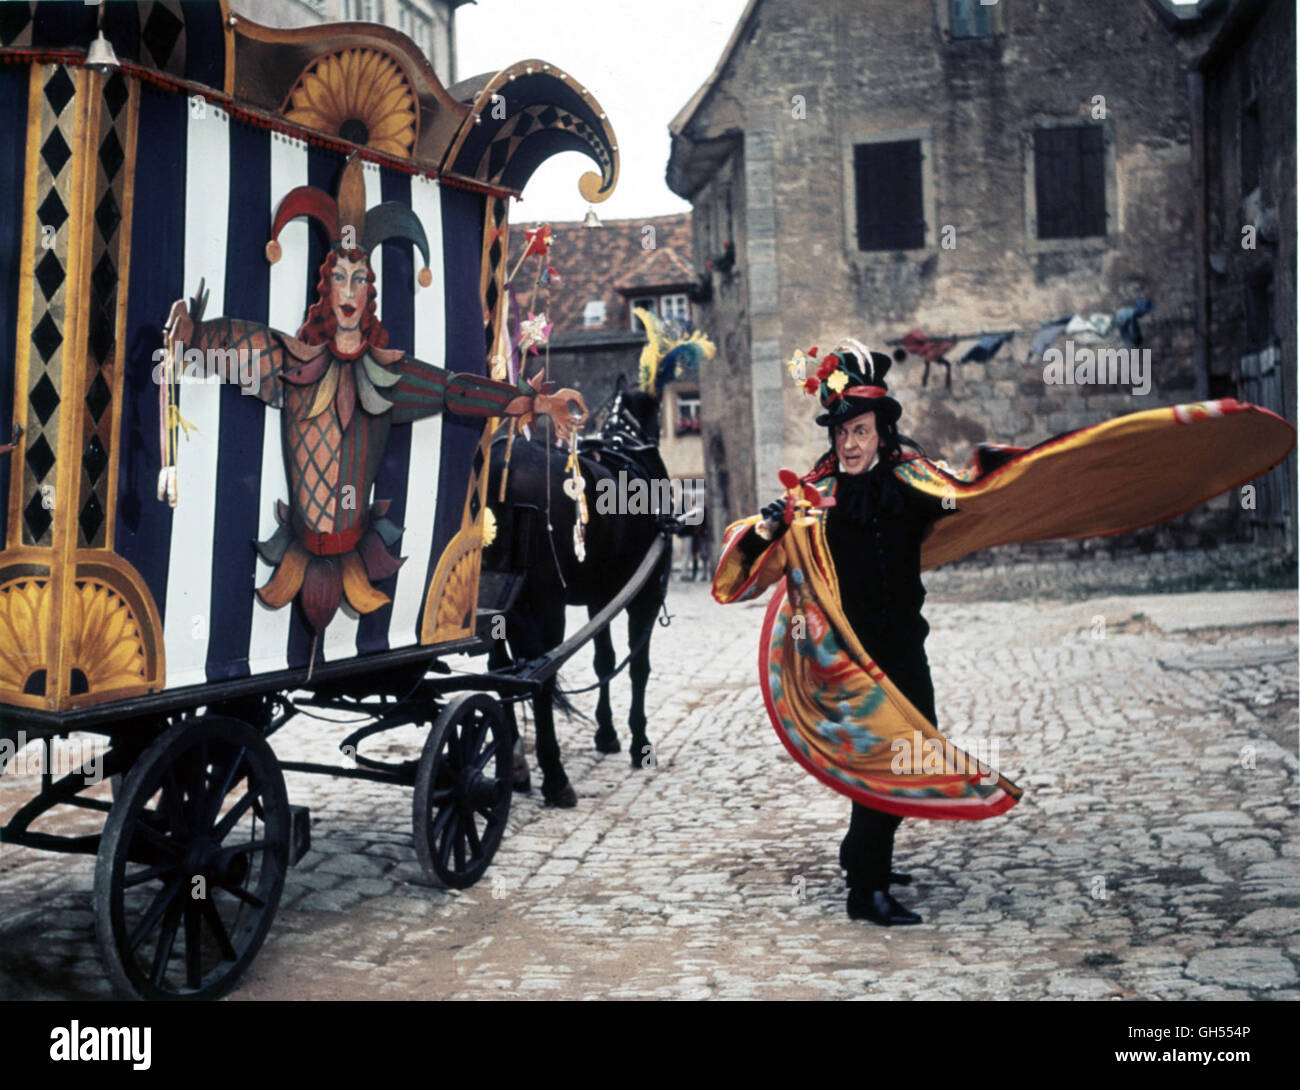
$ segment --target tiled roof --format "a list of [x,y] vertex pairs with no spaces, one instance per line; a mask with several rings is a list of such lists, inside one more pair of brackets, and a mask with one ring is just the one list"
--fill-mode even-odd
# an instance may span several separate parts
[[[630,302],[618,289],[636,292],[681,291],[696,279],[691,263],[693,248],[689,212],[675,215],[603,221],[601,228],[584,228],[580,222],[552,222],[554,237],[548,263],[557,270],[561,280],[550,288],[548,317],[555,323],[554,334],[596,329],[611,330],[630,329]],[[522,308],[527,308],[539,261],[531,256],[516,275],[515,288]],[[510,255],[507,272],[513,270],[525,245],[525,231],[539,224],[523,222],[510,225]],[[602,326],[584,327],[585,305],[594,299],[605,301],[605,322]],[[654,249],[645,249],[644,242],[652,237],[646,228],[653,228]],[[542,287],[538,294],[538,307],[542,306]]]
[[663,246],[642,254],[639,262],[634,263],[614,285],[617,291],[624,295],[651,290],[674,288],[686,289],[698,279],[689,264],[674,250]]

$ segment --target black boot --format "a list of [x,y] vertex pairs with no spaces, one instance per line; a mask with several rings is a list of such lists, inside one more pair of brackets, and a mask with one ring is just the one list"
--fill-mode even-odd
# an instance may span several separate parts
[[895,900],[887,890],[853,889],[849,891],[847,905],[848,915],[853,919],[866,919],[883,926],[901,926],[922,923],[920,915],[905,908]]
[[905,873],[891,871],[889,875],[889,882],[892,886],[894,884],[903,885],[910,885],[912,882],[912,875]]

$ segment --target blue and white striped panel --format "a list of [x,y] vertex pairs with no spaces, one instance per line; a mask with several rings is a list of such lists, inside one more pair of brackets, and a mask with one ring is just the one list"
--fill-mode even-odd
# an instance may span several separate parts
[[[297,332],[304,318],[308,304],[306,272],[310,231],[318,229],[305,218],[298,218],[286,225],[278,236],[283,256],[270,270],[268,324],[274,329]],[[260,494],[258,498],[259,540],[268,540],[279,526],[274,514],[276,501],[289,501],[279,412],[267,409],[262,449]],[[248,654],[250,672],[254,674],[286,669],[291,607],[278,610],[269,609],[255,594],[250,597],[253,619]],[[269,217],[285,194],[308,182],[307,144],[278,134],[271,137]],[[265,585],[275,570],[258,556],[256,585]]]
[[[163,608],[167,682],[169,688],[207,682],[212,566],[222,392],[217,384],[182,383],[178,388],[179,413],[194,427],[188,438],[177,436],[177,462],[181,468],[179,502],[170,537],[166,602]],[[183,294],[188,297],[197,291],[201,279],[209,293],[206,316],[223,315],[230,171],[219,168],[230,162],[229,116],[209,105],[201,113],[190,111],[186,141],[187,164],[213,164],[217,169],[186,170]]]
[[[441,414],[413,422],[402,555],[408,557],[399,571],[389,630],[390,647],[398,647],[418,643],[420,618],[433,538],[443,433],[443,418]],[[435,366],[446,366],[446,324],[443,262],[436,258],[443,252],[441,199],[439,183],[417,176],[411,182],[411,206],[425,228],[430,250],[433,281],[428,289],[417,288],[414,315],[415,326],[413,355]]]

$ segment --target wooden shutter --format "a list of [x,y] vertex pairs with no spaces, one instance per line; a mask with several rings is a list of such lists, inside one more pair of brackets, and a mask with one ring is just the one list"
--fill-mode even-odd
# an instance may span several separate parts
[[970,0],[949,0],[950,14],[950,31],[953,38],[965,38],[973,35],[969,9]]
[[854,163],[858,250],[868,251],[923,249],[925,245],[925,226],[923,206],[921,140],[907,140],[856,145],[854,149]]
[[992,5],[981,4],[979,0],[946,0],[949,4],[949,32],[952,38],[964,38],[987,37],[992,34]]
[[1105,183],[1105,147],[1102,126],[1090,125],[1037,130],[1034,135],[1035,187],[1038,238],[1042,239],[1102,236],[1106,234]]

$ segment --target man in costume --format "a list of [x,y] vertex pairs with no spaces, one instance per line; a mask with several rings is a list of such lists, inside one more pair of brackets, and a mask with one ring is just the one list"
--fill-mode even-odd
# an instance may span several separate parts
[[1273,467],[1294,447],[1295,429],[1272,413],[1230,399],[1147,410],[1052,438],[1031,448],[981,445],[964,473],[900,449],[899,408],[883,384],[890,360],[849,339],[823,359],[815,376],[802,376],[808,360],[799,352],[790,368],[825,408],[817,423],[832,427],[832,449],[804,479],[783,470],[784,498],[727,529],[712,592],[721,604],[752,599],[783,580],[769,603],[760,644],[760,679],[770,720],[790,755],[815,777],[854,801],[853,817],[839,857],[847,873],[849,915],[889,926],[920,922],[890,896],[887,885],[910,880],[889,870],[894,830],[902,816],[977,820],[1006,813],[1022,796],[1018,786],[947,742],[935,726],[934,696],[925,655],[920,572],[994,544],[1115,533],[1168,519]]
[[[390,601],[374,584],[394,574],[403,561],[389,552],[403,532],[385,517],[390,501],[369,498],[392,428],[444,410],[477,417],[547,415],[561,437],[587,417],[582,395],[568,388],[549,394],[536,382],[515,387],[474,375],[452,373],[387,347],[388,335],[378,319],[370,252],[385,241],[412,241],[429,263],[428,243],[422,226],[411,209],[391,201],[366,210],[360,160],[352,159],[343,170],[338,199],[308,185],[292,190],[278,206],[266,255],[273,263],[281,257],[277,234],[295,216],[310,215],[324,226],[332,246],[320,268],[318,293],[296,338],[257,323],[223,317],[195,324],[183,299],[173,305],[165,335],[213,358],[209,349],[245,350],[261,363],[248,391],[280,411],[290,499],[277,505],[278,531],[256,548],[276,572],[256,593],[271,608],[281,608],[300,594],[305,616],[318,634],[327,627],[344,598],[361,615]],[[427,266],[418,277],[426,288],[432,279]]]

